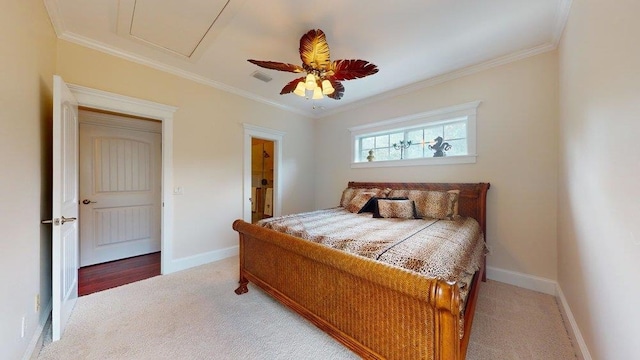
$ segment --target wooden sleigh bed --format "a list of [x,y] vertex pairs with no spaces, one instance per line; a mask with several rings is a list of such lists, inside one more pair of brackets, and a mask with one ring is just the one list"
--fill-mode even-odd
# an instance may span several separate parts
[[[239,234],[240,286],[234,291],[239,295],[248,292],[248,282],[255,284],[286,306],[295,311],[363,358],[368,359],[416,359],[461,360],[465,358],[481,279],[485,281],[486,264],[482,255],[482,264],[474,276],[466,298],[466,304],[461,304],[461,295],[457,285],[428,277],[374,260],[352,254],[237,219],[232,226]],[[395,183],[349,182],[348,188],[382,188],[438,191],[459,190],[458,211],[461,216],[475,218],[482,232],[486,237],[486,195],[489,188],[489,183]]]

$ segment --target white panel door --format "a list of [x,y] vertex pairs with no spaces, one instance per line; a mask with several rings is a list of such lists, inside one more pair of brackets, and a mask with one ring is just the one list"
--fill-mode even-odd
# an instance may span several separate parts
[[80,146],[81,232],[80,265],[85,266],[160,251],[161,245],[160,235],[161,205],[161,134],[157,133],[92,124],[80,123]]
[[52,329],[53,342],[59,340],[63,332],[77,299],[78,293],[78,224],[76,220],[78,216],[78,115],[77,102],[68,87],[59,76],[54,76],[53,103],[53,162],[52,181],[53,189],[52,219],[43,221],[52,224]]

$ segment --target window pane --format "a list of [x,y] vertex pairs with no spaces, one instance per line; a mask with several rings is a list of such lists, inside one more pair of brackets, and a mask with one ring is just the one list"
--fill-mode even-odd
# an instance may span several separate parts
[[393,144],[397,144],[401,143],[399,142],[404,140],[404,133],[403,132],[399,133],[390,134],[390,143]]
[[384,148],[380,149],[376,149],[375,152],[375,161],[380,161],[389,160],[389,149],[387,148]]
[[434,141],[438,136],[443,137],[443,126],[434,126],[436,127],[432,127],[426,128],[424,130],[425,134],[424,138],[427,143]]
[[413,144],[423,143],[423,132],[422,128],[417,130],[412,130],[408,132],[407,133],[407,140],[411,140]]
[[418,142],[417,144],[412,144],[406,151],[405,149],[405,154],[404,158],[409,159],[415,158],[419,158],[423,157],[423,144],[422,144]]
[[361,150],[360,154],[360,158],[358,160],[363,162],[365,161],[369,161],[367,160],[368,152],[370,150]]
[[[401,150],[392,148],[389,149],[390,154],[389,156],[389,160],[400,160],[401,158]],[[405,151],[403,150],[402,150],[403,152]]]
[[446,151],[446,155],[448,156],[459,155],[466,155],[468,154],[467,145],[466,139],[462,139],[460,140],[451,140],[447,141],[451,146],[450,150]]
[[361,149],[365,149],[368,150],[374,148],[374,138],[372,137],[368,137],[366,138],[362,138],[361,145]]
[[377,136],[375,139],[375,147],[378,148],[382,148],[389,147],[389,135],[384,135],[380,136]]
[[451,123],[444,126],[444,134],[443,138],[448,139],[466,139],[466,122],[457,122],[455,123]]

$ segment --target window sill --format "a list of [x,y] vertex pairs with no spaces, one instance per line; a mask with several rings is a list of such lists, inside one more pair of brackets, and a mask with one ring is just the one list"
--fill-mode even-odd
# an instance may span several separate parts
[[463,155],[459,156],[455,156],[435,157],[415,159],[394,160],[365,162],[351,162],[351,168],[369,168],[388,167],[411,166],[447,165],[456,164],[463,164],[476,163],[477,155]]

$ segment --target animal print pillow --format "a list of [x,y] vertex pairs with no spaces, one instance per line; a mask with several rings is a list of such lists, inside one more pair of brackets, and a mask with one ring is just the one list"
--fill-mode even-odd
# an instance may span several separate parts
[[415,203],[413,200],[405,199],[401,200],[379,199],[377,201],[377,208],[375,212],[373,217],[382,218],[390,218],[413,219],[417,218]]
[[353,213],[359,213],[362,208],[373,198],[379,193],[377,192],[360,192],[354,196],[352,200],[349,202],[345,208],[349,211]]
[[347,208],[351,200],[358,194],[364,192],[370,192],[375,193],[375,197],[386,197],[392,189],[384,189],[372,188],[368,189],[362,188],[354,188],[348,187],[343,191],[340,202],[340,206]]
[[405,196],[414,201],[416,207],[418,218],[429,218],[447,220],[452,220],[459,215],[457,214],[459,194],[459,190],[443,191],[417,190],[393,190],[389,196]]

